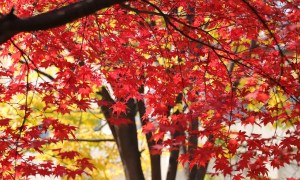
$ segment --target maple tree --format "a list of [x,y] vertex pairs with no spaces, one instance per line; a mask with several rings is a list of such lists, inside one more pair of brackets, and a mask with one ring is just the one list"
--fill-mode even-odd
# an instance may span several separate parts
[[[264,1],[244,0],[235,1],[195,0],[150,0],[127,1],[123,0],[85,0],[81,1],[63,0],[40,1],[28,0],[9,0],[1,2],[0,8],[3,14],[0,19],[1,71],[0,97],[2,110],[0,124],[1,167],[0,176],[4,179],[18,179],[38,174],[72,178],[88,174],[93,170],[94,166],[83,154],[58,145],[66,141],[81,141],[76,135],[76,126],[69,121],[63,121],[68,115],[78,111],[84,112],[97,107],[102,114],[110,129],[119,152],[127,179],[144,179],[137,135],[137,122],[142,123],[142,130],[146,137],[150,154],[152,179],[161,179],[160,154],[165,150],[170,150],[170,158],[167,179],[175,179],[178,161],[191,170],[186,172],[189,179],[203,179],[207,171],[208,162],[214,160],[214,171],[211,175],[223,174],[238,179],[245,177],[256,178],[268,177],[268,170],[265,165],[270,163],[271,167],[278,168],[294,160],[300,163],[300,124],[299,117],[300,105],[299,52],[300,48],[299,29],[300,2],[296,0],[268,0]],[[253,127],[270,130],[272,135],[268,137],[261,132],[248,131]],[[38,154],[43,154],[46,150],[52,152],[48,159],[37,159]],[[64,163],[72,160],[71,164]]]

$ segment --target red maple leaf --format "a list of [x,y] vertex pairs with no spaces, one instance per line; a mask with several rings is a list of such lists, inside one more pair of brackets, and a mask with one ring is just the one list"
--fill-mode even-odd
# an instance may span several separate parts
[[153,132],[154,129],[155,131],[155,127],[153,123],[151,122],[147,122],[144,126],[143,124],[143,128],[142,132],[145,133]]
[[152,138],[149,140],[154,140],[156,143],[161,140],[162,140],[165,134],[164,132],[160,132],[153,134]]
[[237,140],[235,139],[230,139],[228,143],[228,149],[229,149],[231,153],[235,154],[237,150],[239,145]]
[[117,113],[115,114],[118,116],[122,113],[126,114],[126,112],[127,106],[125,102],[118,102],[120,101],[117,102],[113,105],[110,107],[113,109],[113,113]]
[[0,126],[8,126],[10,121],[12,120],[8,118],[2,118],[4,119],[0,119]]
[[256,97],[256,99],[260,102],[265,102],[269,99],[269,95],[265,93],[258,93]]
[[81,158],[83,159],[78,159],[77,162],[78,165],[83,167],[84,169],[87,168],[91,170],[92,170],[96,167],[91,163],[89,161],[91,160],[87,158]]
[[86,108],[87,110],[90,106],[90,105],[89,101],[81,99],[82,100],[76,101],[76,105],[80,108],[78,109],[82,109],[82,110],[86,111]]
[[62,152],[59,152],[58,155],[59,156],[63,159],[68,158],[69,159],[73,159],[78,156],[79,156],[79,153],[75,151],[66,151]]

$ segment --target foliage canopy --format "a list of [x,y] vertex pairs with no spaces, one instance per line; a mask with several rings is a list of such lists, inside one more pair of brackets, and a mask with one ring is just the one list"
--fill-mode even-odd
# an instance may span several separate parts
[[[8,0],[0,3],[2,15],[0,21],[1,62],[0,67],[0,103],[1,108],[0,125],[1,166],[0,176],[6,179],[25,177],[37,174],[44,175],[65,176],[69,178],[91,173],[94,166],[85,155],[58,144],[78,138],[78,120],[73,116],[97,110],[96,117],[90,117],[90,121],[100,120],[108,123],[120,152],[124,142],[120,137],[124,132],[121,127],[127,126],[136,131],[135,121],[138,113],[152,153],[159,155],[164,148],[177,153],[180,146],[186,151],[177,158],[181,163],[187,163],[191,169],[195,168],[206,167],[209,160],[214,159],[216,172],[238,179],[244,177],[256,178],[268,176],[267,162],[274,168],[278,168],[294,160],[300,163],[300,75],[300,65],[299,58],[300,48],[299,29],[300,4],[298,0],[268,0],[264,1],[246,0],[139,0],[133,1],[111,0],[88,0],[84,1],[62,0],[35,1],[27,0]],[[38,159],[46,150],[49,157],[44,159]],[[135,139],[137,134],[131,134],[127,140]],[[260,131],[271,131],[270,137]],[[248,131],[251,127],[260,129],[257,131]],[[103,133],[100,138],[108,138]]]

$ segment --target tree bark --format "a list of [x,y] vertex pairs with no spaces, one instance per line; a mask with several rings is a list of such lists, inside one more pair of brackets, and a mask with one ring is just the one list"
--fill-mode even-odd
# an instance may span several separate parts
[[[148,148],[150,153],[151,169],[151,174],[152,180],[161,180],[161,164],[160,160],[161,156],[158,154],[151,154],[151,147],[156,144],[155,143],[152,139],[151,141],[152,135],[151,133],[146,133],[146,137]],[[138,105],[138,109],[140,116],[141,124],[144,125],[150,120],[148,119],[141,120],[143,119],[141,118],[145,115],[146,109],[145,104],[142,99],[137,103]],[[139,91],[141,93],[145,92],[144,91],[144,87],[141,87]]]
[[104,113],[105,117],[108,121],[111,130],[118,147],[124,170],[126,179],[129,180],[143,180],[144,177],[141,165],[140,157],[140,153],[138,147],[137,130],[135,122],[135,116],[137,111],[135,102],[132,98],[126,103],[129,109],[126,114],[121,114],[122,118],[127,118],[133,123],[126,125],[122,125],[118,126],[110,124],[109,120],[113,115],[110,107],[114,102],[105,88],[102,88],[102,91],[100,93],[105,101],[106,101],[110,104],[101,106],[102,112]]
[[57,27],[73,21],[82,17],[93,14],[97,11],[126,1],[127,0],[82,0],[72,4],[67,5],[67,6],[34,16],[26,18],[20,18],[16,17],[13,13],[13,8],[10,13],[6,15],[2,15],[0,18],[0,44],[2,44],[8,40],[15,35],[21,32],[25,32],[41,30],[45,30],[51,28]]
[[[177,150],[172,150],[170,154],[169,161],[169,166],[168,168],[166,180],[175,180],[176,178],[178,162],[177,160],[179,155],[179,146]],[[172,139],[176,138],[179,134],[179,133],[177,130],[172,137]]]
[[202,167],[198,168],[197,173],[195,179],[198,180],[204,180],[207,170],[208,164],[208,162],[205,167]]
[[[179,155],[179,147],[178,145],[171,148],[175,149],[171,151],[169,159],[169,165],[166,180],[175,180],[177,172],[178,164],[178,160],[177,162]],[[181,93],[177,95],[176,100],[176,104],[182,103],[183,94]],[[172,135],[172,139],[174,139],[178,136],[182,134],[183,133],[177,130]],[[174,114],[178,114],[180,113],[178,109]]]
[[[190,132],[188,140],[188,153],[192,155],[193,153],[194,155],[194,151],[198,144],[198,139],[197,135],[191,135],[191,132]],[[196,177],[198,169],[197,166],[194,166],[191,171],[187,170],[188,173],[189,171],[188,180],[194,180]],[[198,126],[199,124],[197,119],[193,119],[190,125],[191,127],[191,131],[193,131],[198,130]]]

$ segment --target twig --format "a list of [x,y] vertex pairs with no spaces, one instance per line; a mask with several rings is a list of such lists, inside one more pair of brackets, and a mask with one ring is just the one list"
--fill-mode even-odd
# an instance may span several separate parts
[[113,139],[67,139],[64,141],[79,142],[115,142],[115,140]]

